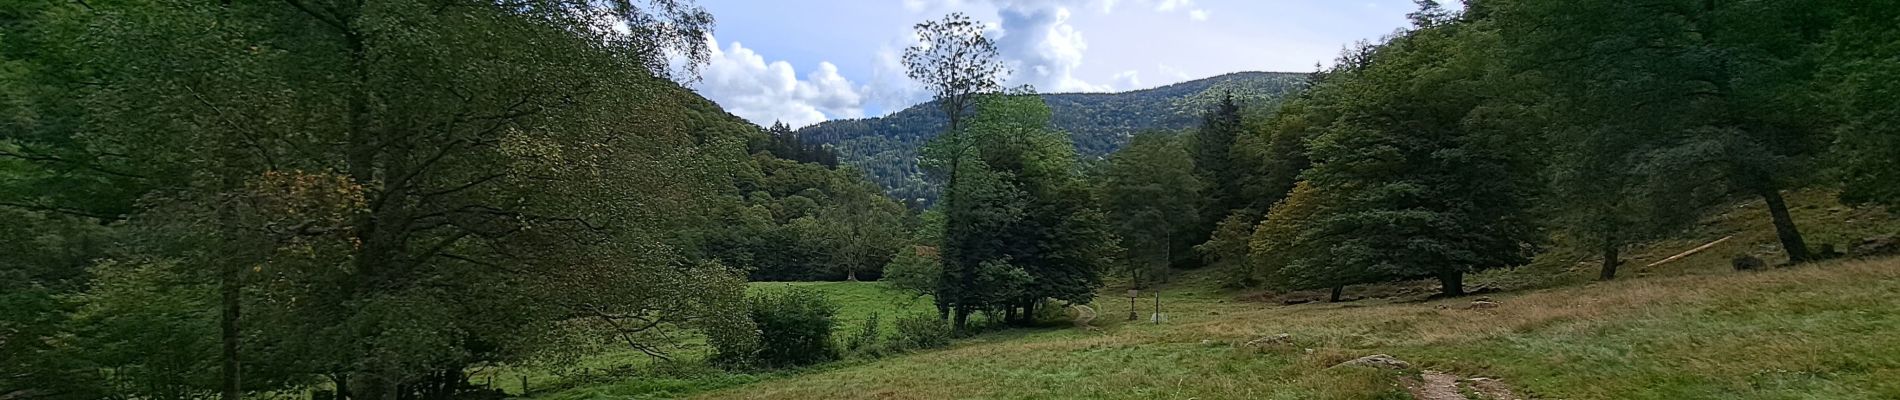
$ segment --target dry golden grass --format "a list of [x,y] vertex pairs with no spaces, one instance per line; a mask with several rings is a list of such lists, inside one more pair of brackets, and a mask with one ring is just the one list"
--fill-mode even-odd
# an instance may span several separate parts
[[[1900,331],[1900,324],[1900,259],[1839,262],[1761,272],[1677,276],[1601,283],[1493,296],[1503,306],[1493,309],[1465,309],[1468,299],[1421,302],[1274,306],[1233,302],[1208,294],[1180,298],[1170,324],[1127,323],[1096,333],[1067,329],[1001,334],[970,341],[950,349],[902,356],[861,365],[768,381],[704,395],[708,398],[871,398],[890,399],[993,398],[1403,398],[1389,372],[1326,368],[1369,353],[1390,353],[1430,367],[1476,376],[1497,376],[1529,393],[1560,398],[1893,398],[1900,390],[1876,377],[1900,378]],[[1603,365],[1605,356],[1626,366],[1598,371],[1605,382],[1549,377],[1580,373],[1573,367]],[[1241,344],[1255,337],[1291,333],[1294,346],[1255,349]],[[1829,323],[1833,315],[1865,320],[1870,326]],[[1792,387],[1761,385],[1764,376]]]
[[[1161,292],[1169,323],[1147,324],[1151,297],[1139,301],[1142,322],[1124,321],[1130,307],[1121,287],[1107,288],[1094,305],[1101,331],[1061,328],[1004,331],[962,340],[950,348],[707,385],[726,389],[698,393],[703,398],[778,399],[970,399],[1125,398],[1408,399],[1396,372],[1331,366],[1367,354],[1388,353],[1430,369],[1501,379],[1520,394],[1554,399],[1900,399],[1900,258],[1836,261],[1758,272],[1733,272],[1728,259],[1746,253],[1779,263],[1777,242],[1759,203],[1743,203],[1716,214],[1678,238],[1631,249],[1621,281],[1593,282],[1598,261],[1583,252],[1553,250],[1528,267],[1474,275],[1470,284],[1508,290],[1490,296],[1500,307],[1468,310],[1469,299],[1422,301],[1430,283],[1357,288],[1349,294],[1410,293],[1399,298],[1284,306],[1256,294],[1214,289],[1212,270],[1189,273]],[[1795,216],[1814,245],[1831,243],[1843,249],[1865,237],[1900,233],[1900,225],[1883,211],[1838,206],[1825,191],[1790,194]],[[1731,234],[1736,238],[1696,255],[1653,268],[1643,265]],[[1291,345],[1256,347],[1243,345],[1252,339],[1284,333],[1293,337]]]

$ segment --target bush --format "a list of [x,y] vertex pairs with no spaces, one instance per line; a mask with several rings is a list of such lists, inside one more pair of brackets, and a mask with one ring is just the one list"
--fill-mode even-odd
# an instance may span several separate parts
[[952,336],[952,330],[948,323],[934,315],[926,313],[918,313],[898,318],[895,322],[895,337],[892,345],[898,349],[925,349],[942,347],[948,345]]
[[845,350],[855,353],[866,353],[875,357],[880,334],[879,330],[880,319],[878,314],[872,312],[865,320],[861,328],[854,334],[847,337],[844,344]]
[[806,365],[833,360],[838,356],[836,346],[832,340],[836,314],[839,308],[822,293],[802,288],[792,288],[784,290],[762,293],[748,299],[749,315],[759,331],[759,346],[754,360],[764,367],[782,367]]
[[938,286],[938,280],[942,273],[940,260],[935,247],[919,246],[907,246],[900,250],[885,269],[881,280],[896,288],[920,294],[933,294]]

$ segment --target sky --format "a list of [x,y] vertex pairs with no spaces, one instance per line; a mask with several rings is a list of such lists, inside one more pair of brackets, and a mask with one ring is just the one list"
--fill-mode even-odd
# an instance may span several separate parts
[[1411,0],[698,0],[718,20],[708,46],[716,49],[691,87],[736,115],[764,126],[780,120],[796,128],[827,120],[882,116],[930,99],[930,94],[903,75],[901,52],[915,41],[912,25],[961,11],[986,24],[1004,63],[1011,66],[1010,86],[1027,84],[1042,92],[1115,92],[1148,88],[1239,71],[1311,72],[1320,64],[1329,64],[1342,48],[1356,41],[1375,39],[1408,25],[1404,15],[1415,8]]

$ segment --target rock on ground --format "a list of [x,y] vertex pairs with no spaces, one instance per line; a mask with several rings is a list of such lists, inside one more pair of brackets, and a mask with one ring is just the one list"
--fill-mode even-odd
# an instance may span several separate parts
[[1391,356],[1383,354],[1375,354],[1342,363],[1335,366],[1349,366],[1353,365],[1387,369],[1401,370],[1411,368],[1409,363]]

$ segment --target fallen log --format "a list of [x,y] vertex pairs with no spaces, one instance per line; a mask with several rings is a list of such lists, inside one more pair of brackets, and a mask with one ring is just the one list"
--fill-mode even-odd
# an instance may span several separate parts
[[1653,267],[1677,260],[1688,256],[1693,255],[1712,247],[1725,242],[1735,237],[1732,235],[1714,241],[1695,248],[1655,262],[1645,266],[1648,267]]

